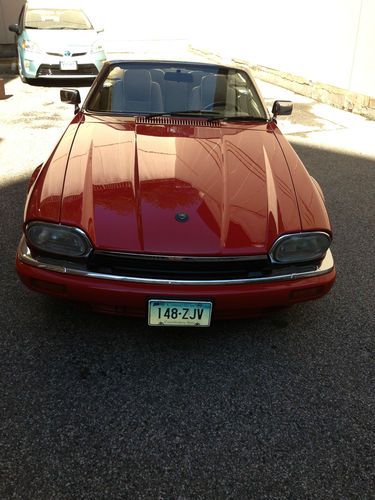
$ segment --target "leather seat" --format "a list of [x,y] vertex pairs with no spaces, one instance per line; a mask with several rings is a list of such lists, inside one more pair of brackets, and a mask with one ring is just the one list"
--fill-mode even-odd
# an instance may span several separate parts
[[161,92],[162,100],[163,103],[164,101],[165,87],[165,74],[163,70],[159,69],[150,69],[150,73],[151,75],[152,81],[158,84],[159,84]]
[[225,108],[227,110],[235,110],[236,94],[234,89],[228,86],[228,81],[226,76],[222,75],[209,75],[202,78],[201,87],[201,109],[206,109],[210,110],[216,107],[215,104]]
[[112,91],[112,111],[136,113],[145,113],[162,112],[163,106],[161,92],[159,84],[152,81],[150,72],[148,70],[136,69],[128,69],[124,72],[122,80],[114,85]]
[[233,112],[236,108],[236,91],[228,85],[228,80],[226,76],[222,75],[207,75],[202,78],[201,85],[193,88],[190,99],[190,109],[212,110],[216,108],[223,108],[228,112]]
[[183,111],[187,109],[189,100],[189,96],[190,92],[188,83],[183,81],[182,82],[172,81],[167,80],[165,83],[165,111],[168,112]]
[[34,27],[35,26],[39,26],[43,23],[41,14],[39,12],[35,12],[31,10],[32,11],[28,11],[27,16],[27,20],[26,24]]

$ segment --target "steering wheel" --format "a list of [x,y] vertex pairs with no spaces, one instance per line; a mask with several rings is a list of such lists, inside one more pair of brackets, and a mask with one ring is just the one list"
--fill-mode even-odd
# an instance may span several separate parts
[[[208,108],[215,107],[224,106],[224,108],[227,104],[227,102],[225,101],[214,101],[207,104],[207,105],[202,108],[201,107],[201,111],[206,111],[210,109]],[[236,102],[233,107],[234,111],[242,111]]]
[[214,101],[209,103],[200,110],[205,111],[212,107],[225,106],[226,106],[226,101]]

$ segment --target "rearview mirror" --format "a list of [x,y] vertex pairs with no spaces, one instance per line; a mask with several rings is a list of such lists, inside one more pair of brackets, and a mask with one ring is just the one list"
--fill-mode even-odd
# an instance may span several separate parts
[[164,78],[166,81],[179,82],[189,83],[193,83],[193,76],[189,73],[183,73],[179,71],[175,71],[177,72],[166,72]]
[[272,110],[273,117],[274,119],[279,115],[291,115],[293,108],[293,103],[290,101],[276,100],[273,105]]
[[13,25],[9,25],[8,30],[9,28],[9,31],[16,33],[18,35],[22,34],[21,33],[21,30],[18,24],[11,24]]
[[78,90],[72,89],[64,89],[60,90],[60,97],[61,101],[69,104],[73,104],[75,107],[75,115],[79,110],[79,105],[81,102],[80,92]]

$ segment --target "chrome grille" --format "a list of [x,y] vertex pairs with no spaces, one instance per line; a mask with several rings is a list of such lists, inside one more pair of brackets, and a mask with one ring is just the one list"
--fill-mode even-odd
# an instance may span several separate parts
[[98,74],[98,70],[94,64],[90,64],[78,65],[77,70],[61,70],[59,65],[55,64],[53,65],[43,64],[38,68],[37,76],[46,76],[44,77],[53,76],[79,76],[86,75],[89,77],[93,77]]
[[199,280],[204,281],[246,279],[272,277],[286,273],[310,271],[316,269],[317,263],[287,266],[274,265],[269,261],[268,257],[263,255],[255,256],[211,257],[170,256],[135,254],[125,254],[114,252],[108,252],[96,250],[90,257],[87,263],[88,270],[93,272],[119,276],[124,276],[148,279],[181,280]]
[[[48,55],[60,57],[64,57],[64,53],[56,52],[47,52]],[[73,53],[68,57],[76,57],[83,56],[87,54],[87,52],[75,52],[77,53]]]

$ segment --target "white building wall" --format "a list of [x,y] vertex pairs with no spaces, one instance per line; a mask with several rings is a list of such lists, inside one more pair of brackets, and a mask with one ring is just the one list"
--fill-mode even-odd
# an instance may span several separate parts
[[226,12],[223,12],[221,23],[216,24],[218,36],[215,40],[211,34],[196,30],[195,45],[204,46],[227,56],[235,55],[252,63],[294,74],[309,80],[316,81],[372,96],[375,96],[375,0],[269,0],[261,2],[257,1],[235,2],[232,9],[237,13],[236,25],[233,25],[233,17],[230,13],[230,5],[226,4]]
[[350,89],[371,96],[375,96],[375,0],[363,0],[358,32],[353,60],[352,68],[350,79]]

